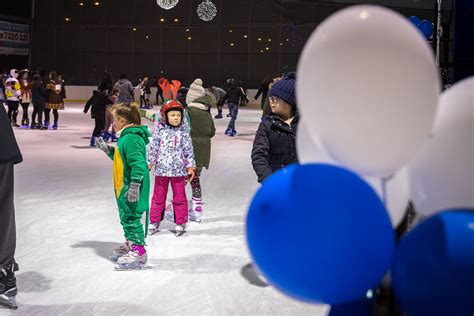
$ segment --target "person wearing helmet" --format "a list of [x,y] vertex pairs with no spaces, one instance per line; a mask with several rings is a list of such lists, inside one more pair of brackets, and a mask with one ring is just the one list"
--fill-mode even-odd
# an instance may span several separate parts
[[15,127],[20,127],[17,123],[17,119],[18,111],[21,95],[20,85],[18,79],[18,69],[11,69],[10,73],[10,77],[6,80],[5,85],[5,95],[7,99],[8,112],[8,116],[11,125]]
[[181,236],[184,232],[185,226],[188,220],[188,208],[185,187],[187,181],[191,182],[195,175],[196,166],[188,122],[184,117],[184,108],[180,102],[175,99],[181,82],[174,80],[171,83],[164,79],[161,83],[165,96],[166,101],[161,109],[161,116],[156,116],[154,131],[148,157],[150,171],[154,165],[155,184],[150,211],[150,224],[149,228],[150,234],[154,234],[158,232],[160,223],[164,216],[168,188],[170,181],[173,193],[173,201],[172,201],[176,226],[176,236]]

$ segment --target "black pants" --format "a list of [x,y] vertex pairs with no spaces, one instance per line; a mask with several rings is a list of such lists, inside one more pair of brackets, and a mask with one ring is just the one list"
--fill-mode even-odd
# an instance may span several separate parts
[[15,221],[14,198],[14,167],[13,163],[1,163],[0,166],[0,266],[6,265],[14,259],[16,244],[16,226]]
[[92,136],[95,137],[99,137],[104,128],[105,124],[105,118],[95,118],[95,128],[94,128]]
[[15,101],[7,100],[8,112],[8,119],[9,117],[10,121],[15,121],[16,123],[17,118],[19,105],[19,101]]
[[31,103],[21,103],[22,108],[23,110],[23,114],[22,118],[23,120],[27,120],[28,118],[28,112],[29,104]]
[[35,106],[34,105],[32,116],[32,120],[31,124],[34,125],[36,125],[36,116],[38,119],[38,125],[42,125],[42,120],[44,109],[43,107]]
[[[50,122],[50,115],[51,109],[45,109],[45,121]],[[58,111],[58,109],[53,109],[54,122],[57,123],[58,121],[59,116]]]

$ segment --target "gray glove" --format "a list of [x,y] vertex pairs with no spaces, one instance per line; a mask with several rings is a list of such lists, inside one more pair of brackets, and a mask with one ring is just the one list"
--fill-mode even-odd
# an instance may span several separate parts
[[108,145],[107,144],[102,137],[96,137],[95,140],[95,146],[101,150],[105,153],[108,154],[112,151],[112,147]]
[[139,191],[141,184],[142,183],[138,183],[132,182],[130,185],[129,189],[125,194],[125,195],[128,199],[128,202],[133,203],[137,202],[139,198]]

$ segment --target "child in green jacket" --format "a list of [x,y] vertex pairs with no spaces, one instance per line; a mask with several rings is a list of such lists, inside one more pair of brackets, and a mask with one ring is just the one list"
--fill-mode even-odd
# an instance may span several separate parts
[[140,115],[136,107],[125,104],[116,104],[112,110],[114,127],[120,137],[116,147],[111,147],[101,138],[96,139],[96,145],[110,157],[113,161],[114,187],[121,222],[126,240],[125,244],[113,252],[112,259],[117,260],[119,269],[140,269],[146,264],[147,258],[145,247],[145,239],[147,228],[144,229],[141,219],[144,213],[146,214],[146,223],[148,223],[149,213],[149,174],[146,156],[146,146],[149,142],[150,135],[147,126],[141,125]]

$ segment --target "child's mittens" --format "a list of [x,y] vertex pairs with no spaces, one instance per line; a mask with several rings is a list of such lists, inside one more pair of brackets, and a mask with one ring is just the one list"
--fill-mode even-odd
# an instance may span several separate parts
[[142,183],[138,183],[132,182],[130,185],[129,189],[126,193],[125,195],[128,199],[128,202],[133,203],[137,202],[139,198],[139,192],[141,184]]
[[187,175],[188,173],[187,181],[190,182],[194,179],[195,175],[195,167],[189,167],[191,168],[187,168]]
[[108,154],[112,151],[112,147],[108,145],[102,137],[96,137],[95,140],[96,141],[95,143],[96,147],[103,151],[104,153]]

